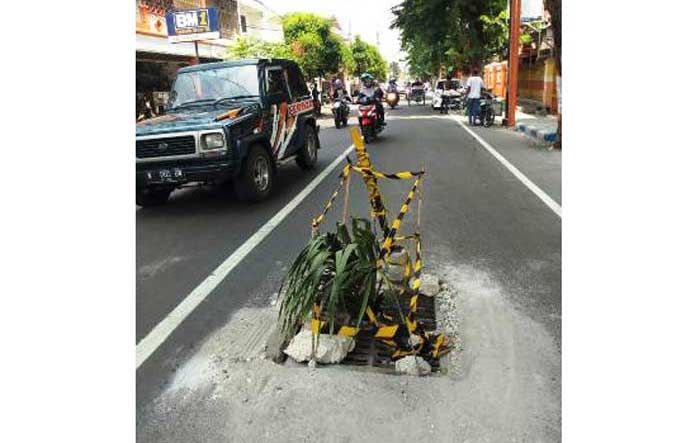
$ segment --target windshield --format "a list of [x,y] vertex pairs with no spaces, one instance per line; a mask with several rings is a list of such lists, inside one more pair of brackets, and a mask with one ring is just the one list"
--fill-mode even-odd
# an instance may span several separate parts
[[[461,87],[460,82],[456,80],[452,80],[450,83],[451,89],[458,89]],[[436,89],[440,89],[444,90],[445,88],[446,81],[441,81],[437,83]]]
[[212,103],[224,98],[232,98],[259,95],[259,85],[256,65],[244,65],[188,72],[178,74],[171,91],[170,98],[170,104],[173,108],[185,105],[199,103]]

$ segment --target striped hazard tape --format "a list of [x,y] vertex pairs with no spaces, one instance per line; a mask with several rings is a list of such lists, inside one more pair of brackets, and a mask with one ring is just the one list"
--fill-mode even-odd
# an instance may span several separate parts
[[380,254],[379,260],[382,261],[387,253],[389,252],[391,247],[400,228],[403,219],[407,212],[408,212],[409,206],[415,196],[416,190],[420,184],[423,177],[424,176],[420,175],[409,192],[406,199],[401,207],[399,213],[392,223],[391,228],[385,237]]
[[[448,338],[442,334],[427,334],[417,317],[419,294],[421,283],[422,257],[420,227],[420,217],[422,194],[419,190],[426,171],[404,171],[393,173],[385,173],[374,169],[361,136],[357,128],[352,128],[351,133],[357,156],[357,164],[352,164],[349,158],[340,175],[340,182],[319,215],[312,220],[312,233],[316,234],[344,185],[348,184],[351,172],[357,172],[361,175],[367,191],[372,215],[378,222],[383,234],[377,266],[380,270],[389,263],[388,253],[404,247],[396,243],[411,240],[415,241],[415,260],[412,264],[410,260],[405,263],[402,284],[393,286],[399,297],[409,296],[409,309],[405,316],[399,308],[400,319],[395,319],[381,312],[377,315],[368,305],[363,316],[369,320],[360,327],[341,325],[332,331],[328,322],[321,319],[321,307],[315,304],[312,310],[311,326],[313,335],[317,337],[322,328],[341,336],[354,337],[362,330],[370,332],[374,338],[393,348],[392,358],[418,354],[437,358],[449,350]],[[389,226],[387,222],[388,213],[384,205],[377,181],[379,179],[405,180],[416,178],[396,217]],[[418,219],[416,232],[406,236],[399,235],[399,230],[412,202],[415,200],[418,192]]]
[[409,179],[413,177],[424,175],[424,171],[405,171],[394,173],[386,173],[378,171],[372,168],[353,166],[354,170],[366,176],[370,176],[376,178],[382,178],[400,180]]
[[332,206],[340,191],[344,185],[350,173],[350,165],[346,165],[343,169],[340,176],[341,177],[340,182],[338,186],[329,199],[324,208],[321,214],[313,219],[312,224],[312,228],[315,229],[322,223],[325,217]]

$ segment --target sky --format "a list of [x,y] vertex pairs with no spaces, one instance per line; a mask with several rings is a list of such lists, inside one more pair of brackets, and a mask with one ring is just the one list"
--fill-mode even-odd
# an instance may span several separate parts
[[401,60],[406,55],[400,52],[399,30],[392,30],[388,28],[394,17],[390,10],[392,6],[399,4],[403,0],[262,0],[270,9],[279,14],[298,11],[310,12],[325,16],[335,15],[344,33],[350,31],[353,36],[359,34],[362,39],[375,45],[379,42],[379,50],[388,62]]

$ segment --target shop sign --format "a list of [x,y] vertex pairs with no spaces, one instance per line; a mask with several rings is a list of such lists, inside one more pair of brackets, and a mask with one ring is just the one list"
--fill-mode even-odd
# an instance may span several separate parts
[[203,40],[216,39],[220,38],[217,13],[216,8],[203,8],[192,10],[174,11],[167,13],[167,24],[168,38],[170,43],[197,41]]

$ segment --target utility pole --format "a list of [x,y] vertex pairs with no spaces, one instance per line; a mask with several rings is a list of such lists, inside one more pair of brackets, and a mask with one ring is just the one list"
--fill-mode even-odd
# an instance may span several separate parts
[[510,0],[510,30],[507,84],[508,84],[507,97],[507,113],[504,125],[511,127],[515,125],[515,113],[517,105],[518,76],[519,54],[520,17],[521,7],[521,0]]

